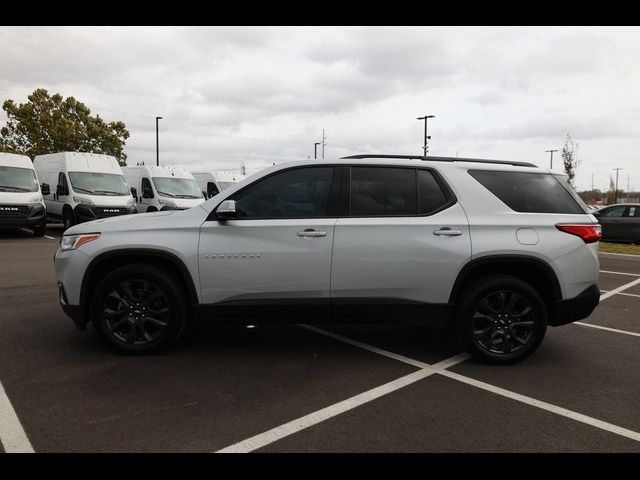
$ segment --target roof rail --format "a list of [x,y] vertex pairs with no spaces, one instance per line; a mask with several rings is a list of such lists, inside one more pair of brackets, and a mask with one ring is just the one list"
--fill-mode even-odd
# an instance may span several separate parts
[[461,162],[484,163],[510,165],[517,166],[538,168],[538,166],[534,164],[526,162],[508,161],[499,160],[481,159],[450,157],[427,156],[415,155],[394,155],[372,154],[360,154],[342,157],[342,159],[357,159],[378,158],[419,160],[424,161],[455,162]]

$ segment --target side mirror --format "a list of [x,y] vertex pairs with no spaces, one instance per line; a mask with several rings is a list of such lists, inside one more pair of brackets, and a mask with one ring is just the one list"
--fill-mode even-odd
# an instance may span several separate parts
[[592,211],[592,216],[593,214],[596,218],[597,217],[601,216],[601,213],[598,211],[594,211],[593,213]]
[[216,215],[219,220],[223,221],[225,220],[237,218],[236,204],[235,200],[224,200],[219,206],[216,211]]
[[151,190],[147,189],[143,189],[142,194],[143,198],[147,199],[154,198],[153,193]]
[[60,196],[68,195],[68,192],[64,185],[60,184],[58,184],[56,188],[56,194]]
[[131,187],[130,189],[131,195],[135,198],[137,198],[137,189],[135,187]]
[[44,183],[41,186],[41,194],[45,196],[48,195],[50,195],[50,187],[48,184]]

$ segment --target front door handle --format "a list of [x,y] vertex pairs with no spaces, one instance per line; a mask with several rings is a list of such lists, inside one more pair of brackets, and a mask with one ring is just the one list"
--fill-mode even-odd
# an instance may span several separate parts
[[297,232],[297,236],[302,237],[325,237],[328,233],[324,231],[317,231],[313,229],[306,229],[303,231],[299,231]]
[[434,235],[441,236],[458,236],[462,235],[462,231],[458,230],[453,230],[449,227],[443,227],[443,228],[433,231]]

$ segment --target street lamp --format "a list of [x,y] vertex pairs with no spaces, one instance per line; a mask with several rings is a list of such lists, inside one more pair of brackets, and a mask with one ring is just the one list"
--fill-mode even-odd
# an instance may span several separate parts
[[435,118],[435,115],[426,115],[422,117],[417,117],[417,120],[424,120],[424,144],[423,148],[424,156],[427,156],[428,148],[428,141],[430,138],[427,133],[427,123],[429,118]]
[[614,203],[617,203],[618,201],[618,180],[619,170],[621,170],[624,168],[613,168],[615,169],[611,169],[616,171],[616,177],[615,190],[614,199],[615,197]]
[[550,169],[554,168],[553,167],[553,153],[558,151],[560,151],[556,149],[553,149],[545,151],[546,153],[550,153]]
[[164,117],[157,116],[155,117],[156,123],[156,152],[157,162],[157,166],[159,166],[159,134],[158,121]]

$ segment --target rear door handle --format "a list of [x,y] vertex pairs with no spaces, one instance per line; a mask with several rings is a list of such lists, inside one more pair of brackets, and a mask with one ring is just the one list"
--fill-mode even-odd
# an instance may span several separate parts
[[302,237],[325,237],[328,233],[324,231],[318,231],[311,229],[306,229],[303,231],[299,231],[297,232],[297,236]]
[[443,227],[443,228],[433,231],[434,235],[441,236],[458,236],[462,235],[462,231],[458,230],[453,230],[449,227]]

